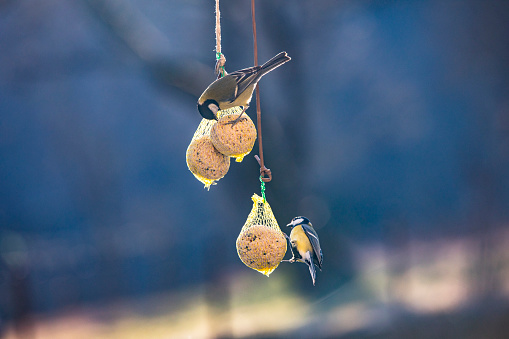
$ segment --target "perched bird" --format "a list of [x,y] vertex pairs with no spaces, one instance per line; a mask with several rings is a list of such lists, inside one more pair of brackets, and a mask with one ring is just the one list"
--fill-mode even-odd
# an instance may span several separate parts
[[198,109],[203,118],[211,120],[213,119],[217,120],[217,111],[239,106],[243,106],[243,110],[238,118],[230,123],[235,123],[242,115],[249,106],[255,87],[262,76],[283,64],[291,59],[286,52],[281,52],[261,66],[256,66],[236,71],[216,80],[206,88],[198,100]]
[[315,265],[321,270],[323,258],[322,250],[321,250],[318,236],[311,223],[307,217],[299,216],[292,219],[292,220],[286,227],[292,227],[290,237],[286,236],[290,242],[292,254],[292,258],[286,261],[294,263],[295,261],[305,263],[309,266],[309,270],[313,281],[313,285],[315,285],[316,272]]

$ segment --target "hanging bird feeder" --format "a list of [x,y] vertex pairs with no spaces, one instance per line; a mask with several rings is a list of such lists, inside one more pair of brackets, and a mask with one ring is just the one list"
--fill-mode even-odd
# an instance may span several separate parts
[[252,196],[253,206],[244,225],[241,230],[236,242],[237,251],[240,259],[245,265],[267,276],[269,276],[278,266],[285,256],[287,248],[287,242],[284,234],[279,227],[270,206],[266,200],[255,194]]
[[230,157],[234,157],[238,163],[252,150],[256,137],[256,129],[251,120],[244,117],[234,126],[228,125],[224,126],[224,123],[236,119],[242,110],[239,106],[225,110],[219,111],[218,114],[219,121],[203,119],[195,132],[186,152],[186,161],[189,169],[199,181],[203,183],[208,190],[217,181],[225,176],[229,169],[230,165]]
[[[272,173],[264,164],[261,124],[261,116],[259,87],[256,83],[256,95],[257,129],[249,116],[245,113],[241,119],[235,120],[244,112],[239,106],[217,112],[217,120],[203,119],[195,133],[187,150],[186,156],[187,164],[191,172],[208,188],[227,174],[230,164],[230,157],[234,157],[238,163],[251,151],[257,138],[259,147],[259,155],[254,155],[260,166],[261,197],[256,194],[252,196],[253,206],[241,230],[236,242],[237,255],[245,265],[263,274],[268,276],[276,269],[283,259],[287,250],[287,238],[280,228],[270,206],[265,197],[265,183],[272,181]],[[216,0],[216,72],[218,79],[227,75],[224,67],[226,60],[221,51],[219,0]],[[254,0],[251,0],[254,46],[254,66],[258,67],[257,45]],[[284,51],[284,62],[291,60]]]

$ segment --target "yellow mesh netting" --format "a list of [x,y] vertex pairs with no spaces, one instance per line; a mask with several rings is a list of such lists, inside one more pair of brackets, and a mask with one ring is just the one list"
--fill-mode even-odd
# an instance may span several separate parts
[[287,249],[286,239],[276,220],[268,202],[258,195],[254,194],[252,197],[253,203],[252,209],[237,239],[236,246],[239,257],[246,266],[258,271],[267,276],[275,270],[284,257]]
[[[205,168],[197,168],[201,162],[192,161],[195,154],[191,154],[200,138],[203,144],[204,139],[209,139],[212,127],[217,123],[215,120],[202,119],[197,129],[194,134],[186,152],[186,161],[189,169],[197,179],[205,185],[205,188],[209,189],[211,185],[215,185],[217,181],[224,177],[229,168],[229,158],[226,160],[221,158],[218,154],[214,154],[213,150],[209,151],[205,156],[209,156],[210,160],[207,165],[208,165],[212,162],[214,166],[212,167],[218,167],[216,171],[212,174],[208,166]],[[229,109],[218,111],[218,119],[235,114],[240,114],[243,110],[239,107],[234,107]],[[235,158],[237,162],[241,162],[245,155],[249,154],[251,150],[247,152],[240,154],[231,155],[231,157]],[[205,175],[202,173],[208,173]]]

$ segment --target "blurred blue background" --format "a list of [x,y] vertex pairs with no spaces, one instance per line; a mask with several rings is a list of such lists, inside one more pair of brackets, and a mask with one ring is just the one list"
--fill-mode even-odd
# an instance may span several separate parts
[[[232,337],[363,338],[504,338],[509,332],[509,31],[509,1],[300,1],[257,1],[259,61],[263,62],[284,49],[293,60],[265,77],[260,84],[265,162],[274,175],[265,192],[281,228],[297,215],[309,216],[320,237],[324,254],[324,265],[313,288],[306,265],[284,263],[268,278],[242,265],[234,244],[251,208],[251,194],[260,192],[259,167],[254,158],[258,145],[240,164],[232,162],[229,173],[207,192],[187,169],[185,151],[200,120],[195,100],[215,76],[214,1],[110,0],[0,0],[0,337],[11,338],[196,338]],[[228,72],[253,65],[250,1],[221,0],[222,47]],[[248,114],[255,117],[254,103]]]

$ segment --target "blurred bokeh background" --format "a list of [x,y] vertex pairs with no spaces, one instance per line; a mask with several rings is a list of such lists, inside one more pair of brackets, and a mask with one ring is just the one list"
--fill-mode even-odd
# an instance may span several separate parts
[[[252,206],[251,195],[260,191],[257,147],[241,164],[233,162],[228,174],[207,192],[187,169],[185,151],[201,119],[196,108],[197,97],[215,77],[214,1],[114,0],[1,0],[0,5],[0,338],[275,338],[508,338],[509,318],[509,1],[350,1],[258,0],[256,6],[260,63],[285,49],[293,60],[265,77],[260,84],[265,161],[274,175],[265,192],[281,227],[297,215],[309,216],[321,239],[325,261],[314,288],[305,264],[283,264],[268,278],[244,266],[237,256],[234,243]],[[221,0],[222,46],[228,72],[253,65],[250,0]]]

